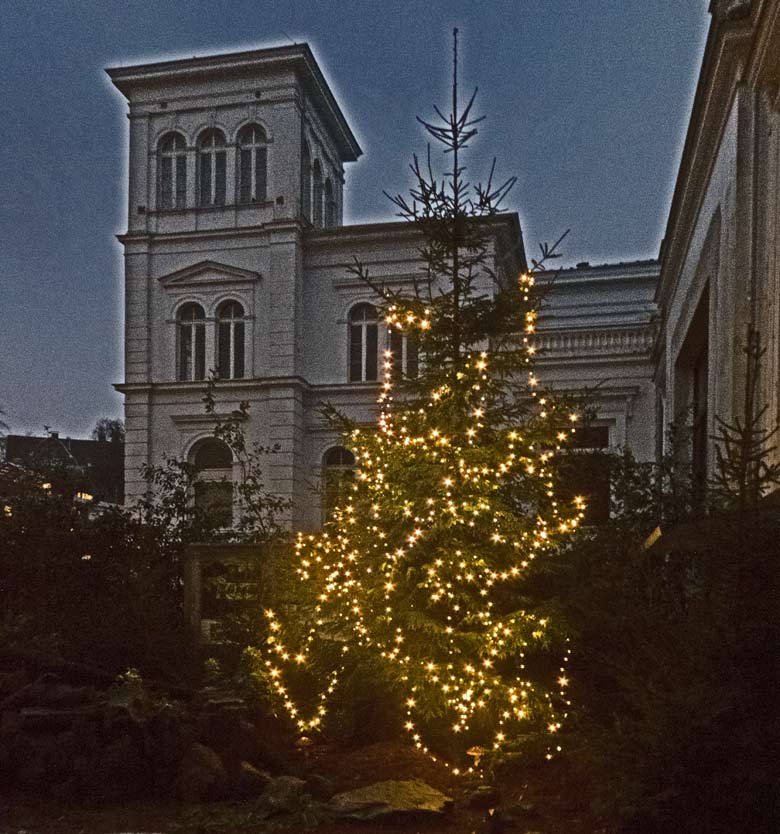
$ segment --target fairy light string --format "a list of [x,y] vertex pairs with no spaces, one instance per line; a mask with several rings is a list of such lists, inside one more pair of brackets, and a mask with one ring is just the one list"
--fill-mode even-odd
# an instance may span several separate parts
[[[301,638],[274,610],[266,610],[268,636],[263,662],[272,693],[303,735],[319,730],[353,653],[381,660],[404,692],[405,728],[413,745],[459,773],[475,770],[481,757],[506,746],[516,737],[537,729],[547,737],[547,758],[561,749],[558,736],[568,711],[568,640],[550,682],[541,684],[526,662],[555,642],[556,628],[549,618],[512,604],[533,562],[582,523],[585,500],[556,501],[553,459],[576,429],[577,416],[538,392],[538,381],[531,369],[526,377],[531,413],[516,425],[501,422],[489,351],[470,352],[455,377],[436,385],[423,400],[395,402],[393,354],[385,351],[376,431],[352,430],[348,442],[358,465],[353,483],[321,533],[296,538],[297,577],[317,598],[312,621]],[[387,327],[410,333],[431,328],[431,310],[411,311],[392,305],[385,312]],[[299,699],[293,692],[297,670],[322,670],[328,658],[321,691]],[[529,364],[534,354],[535,310],[525,312],[521,347]],[[527,303],[534,276],[522,275],[518,284]]]

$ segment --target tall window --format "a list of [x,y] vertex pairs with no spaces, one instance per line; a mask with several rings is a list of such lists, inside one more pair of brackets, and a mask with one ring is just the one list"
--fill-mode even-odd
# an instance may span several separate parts
[[203,131],[198,142],[199,206],[220,206],[225,204],[226,182],[226,161],[225,140],[221,131],[214,129]]
[[182,381],[190,381],[201,380],[205,378],[205,317],[203,309],[197,303],[184,304],[177,315],[178,331],[178,379]]
[[238,137],[239,159],[239,199],[241,203],[265,202],[267,192],[267,157],[266,136],[262,128],[255,124],[246,125],[240,132]]
[[318,159],[314,161],[312,171],[313,195],[313,216],[312,220],[314,225],[319,228],[323,227],[324,213],[324,191],[322,171],[320,162]]
[[340,506],[346,497],[354,480],[356,462],[353,453],[341,446],[336,446],[328,450],[323,457],[322,480],[322,498],[323,520],[329,515],[336,506]]
[[169,133],[160,140],[158,156],[159,172],[159,207],[163,209],[182,208],[186,207],[187,171],[186,142],[184,138],[178,133]]
[[388,332],[389,338],[389,348],[392,356],[393,368],[396,374],[400,374],[406,377],[415,378],[418,374],[418,342],[415,334],[396,329],[390,328]]
[[326,178],[324,188],[325,210],[325,227],[336,227],[336,204],[333,186],[332,182],[330,178]]
[[376,309],[371,304],[360,304],[352,309],[349,318],[349,378],[350,382],[377,381],[377,336],[378,330]]
[[245,368],[244,313],[242,306],[238,302],[230,301],[221,304],[217,313],[217,366],[220,379],[234,379],[243,377]]
[[311,221],[311,158],[309,149],[307,144],[303,141],[302,150],[301,173],[301,211],[304,218]]
[[217,526],[229,527],[232,523],[233,489],[232,475],[233,457],[229,448],[221,439],[209,438],[197,444],[189,458],[197,471],[197,479],[194,485],[194,493],[195,507],[205,513]]
[[579,426],[568,444],[569,453],[561,460],[559,493],[562,500],[571,501],[577,496],[583,496],[586,502],[584,525],[599,525],[609,521],[611,493],[609,459],[606,455],[610,444],[609,427],[602,425]]

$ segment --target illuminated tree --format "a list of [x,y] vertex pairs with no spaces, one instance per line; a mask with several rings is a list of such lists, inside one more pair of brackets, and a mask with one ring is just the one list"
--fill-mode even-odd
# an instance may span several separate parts
[[[547,756],[553,756],[566,707],[566,641],[549,615],[524,594],[529,575],[555,540],[571,531],[582,519],[583,501],[557,502],[553,458],[572,430],[577,415],[536,390],[537,380],[527,366],[534,352],[535,317],[532,273],[507,281],[489,269],[491,223],[514,180],[498,186],[467,186],[459,156],[481,120],[470,118],[474,95],[462,111],[457,104],[457,33],[452,111],[440,124],[421,122],[430,135],[452,155],[451,171],[438,181],[429,156],[424,169],[415,157],[412,167],[416,182],[410,199],[391,197],[402,215],[419,228],[424,269],[411,295],[376,285],[359,262],[352,270],[379,292],[390,333],[376,429],[368,431],[343,423],[345,441],[356,457],[357,475],[341,506],[336,508],[321,534],[297,538],[298,578],[316,599],[310,620],[290,622],[268,610],[269,638],[261,659],[269,684],[303,733],[320,727],[342,675],[381,664],[406,714],[405,725],[415,745],[461,771],[491,752],[515,749],[521,741],[541,738]],[[417,376],[402,374],[404,337],[421,355]],[[542,247],[542,264],[556,248]]]

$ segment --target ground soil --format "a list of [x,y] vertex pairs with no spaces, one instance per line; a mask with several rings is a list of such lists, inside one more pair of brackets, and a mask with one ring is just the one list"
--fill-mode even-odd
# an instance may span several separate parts
[[466,801],[476,784],[452,775],[449,771],[408,747],[391,743],[380,743],[350,750],[315,746],[301,751],[305,771],[325,775],[340,791],[386,779],[420,779],[455,799],[454,809],[439,819],[399,820],[370,823],[327,820],[315,811],[263,820],[255,814],[256,804],[252,801],[188,805],[171,801],[137,801],[120,805],[86,808],[15,792],[0,796],[0,834],[113,834],[117,832],[160,832],[164,834],[259,834],[263,832],[329,834],[485,834],[540,832],[547,834],[609,834],[611,828],[589,817],[586,785],[572,783],[572,773],[564,761],[553,762],[506,778],[501,785],[501,805],[531,804],[528,820],[506,827],[489,818],[488,811],[469,808]]

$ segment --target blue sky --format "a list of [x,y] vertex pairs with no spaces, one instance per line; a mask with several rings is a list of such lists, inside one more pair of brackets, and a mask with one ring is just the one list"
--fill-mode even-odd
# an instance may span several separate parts
[[122,379],[122,251],[114,236],[125,228],[126,123],[124,102],[102,71],[105,66],[309,41],[365,152],[346,172],[347,222],[391,219],[393,210],[381,191],[405,191],[411,154],[426,147],[415,116],[431,116],[433,104],[446,105],[453,25],[461,29],[462,87],[479,86],[477,110],[486,116],[469,162],[475,179],[495,155],[500,173],[519,177],[506,207],[519,212],[529,253],[571,227],[563,263],[612,261],[658,256],[708,25],[707,0],[455,0],[225,1],[0,0],[0,108],[5,129],[0,154],[4,195],[0,207],[0,404],[13,431],[40,433],[44,424],[72,436],[87,435],[98,417],[121,415],[121,398],[111,386]]

